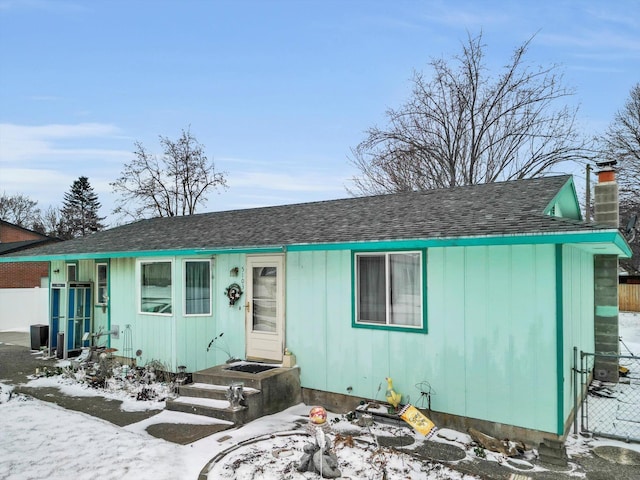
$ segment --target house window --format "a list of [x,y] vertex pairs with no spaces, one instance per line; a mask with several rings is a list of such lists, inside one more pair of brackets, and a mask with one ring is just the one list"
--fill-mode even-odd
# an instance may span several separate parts
[[159,261],[155,262],[140,262],[140,310],[142,313],[163,314],[171,314],[173,301],[172,292],[172,263],[169,261]]
[[210,261],[197,261],[187,260],[184,264],[185,277],[184,282],[185,315],[209,315],[211,312],[211,290]]
[[108,302],[108,272],[106,263],[97,263],[96,266],[96,294],[95,305],[106,305]]
[[422,251],[404,252],[364,253],[355,255],[356,325],[365,325],[391,327],[400,327],[424,330],[423,307],[423,272]]
[[66,281],[68,282],[72,282],[77,281],[77,265],[75,264],[66,264]]

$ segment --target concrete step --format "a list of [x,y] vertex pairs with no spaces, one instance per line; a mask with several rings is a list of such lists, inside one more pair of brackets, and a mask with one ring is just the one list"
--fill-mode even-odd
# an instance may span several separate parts
[[[192,377],[194,383],[198,383],[228,386],[234,383],[242,382],[245,388],[253,388],[257,390],[262,390],[262,385],[263,381],[273,377],[278,376],[283,372],[291,369],[271,365],[261,364],[254,364],[246,362],[237,362],[239,363],[220,365],[196,372],[193,372]],[[246,366],[249,368],[253,366],[268,368],[270,369],[256,373],[252,373],[234,370],[230,368],[239,368]]]
[[227,401],[209,399],[198,397],[191,397],[181,396],[176,399],[167,400],[166,405],[166,410],[176,411],[211,417],[228,422],[230,428],[236,425],[241,425],[247,422],[248,407],[242,407],[238,409],[231,409]]
[[[229,370],[229,365],[221,365],[192,373],[193,383],[179,386],[179,397],[174,400],[167,400],[166,409],[199,414],[232,422],[237,425],[241,425],[263,416],[279,412],[302,401],[301,390],[298,367],[289,368],[277,367],[261,371],[261,364],[240,362],[240,366],[248,371]],[[243,385],[243,400],[240,408],[231,409],[226,397],[228,386],[239,383]]]
[[[227,401],[226,397],[228,389],[228,385],[216,385],[208,383],[191,383],[180,386],[178,392],[181,396],[206,398]],[[260,393],[258,389],[244,387],[243,391],[245,398],[251,395],[255,395]]]

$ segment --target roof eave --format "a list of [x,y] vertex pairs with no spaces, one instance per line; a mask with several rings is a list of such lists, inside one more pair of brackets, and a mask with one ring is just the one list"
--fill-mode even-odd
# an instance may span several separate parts
[[185,256],[195,256],[236,253],[279,253],[285,250],[285,246],[245,246],[241,247],[202,248],[192,249],[152,250],[130,251],[118,251],[86,253],[45,254],[41,255],[12,257],[6,256],[0,258],[0,263],[31,262],[53,261],[94,260],[112,258],[136,258],[170,256],[178,255]]
[[624,258],[629,258],[632,253],[630,248],[620,233],[615,228],[610,230],[557,232],[545,233],[529,233],[460,237],[445,237],[422,239],[410,239],[350,242],[346,243],[311,244],[298,244],[286,246],[287,251],[324,250],[370,250],[424,248],[461,246],[459,247],[475,246],[525,245],[530,244],[572,244],[596,254],[608,254],[617,255]]
[[184,256],[196,256],[238,253],[250,254],[255,253],[280,253],[288,251],[347,250],[371,250],[425,248],[460,246],[486,246],[540,244],[569,244],[578,246],[595,254],[609,254],[627,258],[631,257],[632,252],[627,242],[617,229],[603,229],[594,231],[578,231],[539,233],[527,233],[479,236],[400,239],[370,240],[346,242],[324,243],[300,243],[285,245],[247,246],[211,248],[132,251],[119,251],[87,253],[72,253],[13,257],[5,256],[0,258],[0,263],[75,260],[117,258],[141,258],[179,255]]

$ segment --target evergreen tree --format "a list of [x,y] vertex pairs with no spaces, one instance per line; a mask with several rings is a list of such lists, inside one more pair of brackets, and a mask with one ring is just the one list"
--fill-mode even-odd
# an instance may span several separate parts
[[64,226],[64,233],[63,238],[68,239],[82,237],[106,228],[101,222],[106,218],[97,216],[101,205],[89,182],[87,177],[82,176],[72,183],[70,192],[65,193],[64,198],[62,212],[62,222]]

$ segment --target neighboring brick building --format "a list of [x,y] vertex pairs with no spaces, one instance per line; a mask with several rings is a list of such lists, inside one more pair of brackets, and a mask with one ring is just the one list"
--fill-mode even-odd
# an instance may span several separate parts
[[[48,262],[33,262],[31,263],[6,263],[0,264],[0,288],[24,288],[41,287],[41,277],[48,277]],[[46,243],[59,241],[56,239],[2,220],[0,220],[0,256],[18,251],[40,246]]]

